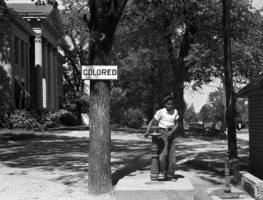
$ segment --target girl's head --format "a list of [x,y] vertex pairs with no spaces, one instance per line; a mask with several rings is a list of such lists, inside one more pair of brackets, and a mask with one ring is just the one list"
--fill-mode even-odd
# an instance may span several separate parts
[[166,97],[165,97],[163,101],[164,105],[167,110],[168,111],[172,110],[174,107],[174,101],[172,97],[170,96]]

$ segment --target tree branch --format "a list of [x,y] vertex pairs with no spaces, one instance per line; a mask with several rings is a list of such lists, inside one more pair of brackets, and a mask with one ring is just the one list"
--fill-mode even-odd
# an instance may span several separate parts
[[109,3],[109,5],[108,5],[110,9],[108,15],[109,16],[115,16],[117,12],[116,12],[118,8],[118,1],[116,0],[110,0]]
[[74,87],[74,86],[71,81],[66,72],[63,70],[63,75],[65,79],[68,83],[72,89],[73,91]]
[[117,15],[117,19],[119,19],[121,17],[122,13],[125,8],[126,4],[127,4],[128,0],[119,0]]

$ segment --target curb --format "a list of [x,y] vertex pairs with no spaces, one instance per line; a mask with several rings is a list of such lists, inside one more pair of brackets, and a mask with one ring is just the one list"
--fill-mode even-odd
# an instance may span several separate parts
[[245,171],[240,171],[241,181],[241,185],[243,189],[247,192],[253,197],[257,200],[263,200],[263,180],[260,179]]
[[73,131],[77,130],[75,131],[80,130],[89,130],[89,126],[74,126],[70,127],[65,127],[51,128],[47,130],[50,131],[62,131],[60,130],[65,131]]
[[200,168],[203,169],[211,170],[217,172],[221,174],[224,174],[224,170],[225,164],[223,161],[221,162],[206,161],[198,160],[189,160],[191,161],[187,161],[186,163],[194,167]]

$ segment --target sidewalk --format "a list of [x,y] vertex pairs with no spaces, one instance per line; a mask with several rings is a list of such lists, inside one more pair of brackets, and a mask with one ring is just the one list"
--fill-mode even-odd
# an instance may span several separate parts
[[247,131],[245,130],[243,131],[237,132],[237,138],[245,141],[249,141],[249,135]]
[[[2,181],[0,183],[0,191],[1,199],[8,200],[31,200],[35,199],[44,200],[50,199],[67,200],[85,200],[90,199],[87,194],[88,152],[88,131],[57,131],[45,135],[23,140],[5,139],[0,141],[0,177]],[[223,188],[224,181],[224,177],[221,170],[215,170],[206,166],[197,165],[203,162],[207,163],[211,166],[216,162],[221,163],[224,159],[224,153],[226,149],[226,141],[218,139],[200,137],[191,135],[187,138],[177,138],[177,148],[176,152],[177,156],[177,172],[186,177],[190,180],[195,189],[195,200],[212,200],[214,196],[210,193],[219,188]],[[151,155],[151,139],[143,139],[143,133],[130,131],[112,131],[112,175],[114,184],[118,184],[118,181],[133,173],[140,175],[141,172],[146,173],[150,171]],[[239,140],[239,154],[245,163],[248,159],[248,142],[244,140]],[[240,191],[245,195],[245,191]]]
[[[184,152],[178,155],[179,159],[181,155],[183,159],[187,154],[187,158],[178,162],[179,164],[184,163],[192,168],[202,170],[205,175],[208,172],[214,172],[221,177],[217,179],[222,181],[217,185],[211,186],[206,189],[206,191],[214,200],[227,199],[244,199],[249,200],[254,199],[240,186],[231,185],[232,191],[230,194],[226,194],[223,192],[225,180],[224,176],[225,170],[225,154],[227,150],[227,141],[223,140],[200,136],[196,137],[191,136],[190,138],[184,141],[178,141],[178,148],[184,150]],[[248,170],[249,151],[248,138],[248,134],[237,134],[238,155],[239,157],[240,170]],[[194,145],[194,148],[189,147]]]

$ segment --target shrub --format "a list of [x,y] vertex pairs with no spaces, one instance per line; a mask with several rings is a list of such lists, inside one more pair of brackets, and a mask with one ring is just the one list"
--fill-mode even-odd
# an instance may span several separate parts
[[29,112],[31,111],[21,110],[16,110],[10,114],[9,115],[2,110],[0,108],[0,127],[2,127],[10,129],[21,129],[25,130],[42,131],[46,130],[46,129],[55,127],[60,123],[61,123],[68,126],[74,126],[78,125],[78,120],[76,116],[72,112],[65,110],[60,110],[54,113],[53,113],[46,109],[36,110]]
[[55,114],[58,119],[66,115],[68,115],[69,111],[64,109],[60,109],[59,111],[55,112]]
[[1,105],[1,101],[0,103],[0,128],[5,128],[7,125],[8,118],[11,112],[11,108],[6,105]]
[[52,112],[45,108],[41,108],[43,109],[35,110],[31,111],[32,116],[42,125],[44,131],[45,130],[49,128],[53,128],[56,127],[59,122],[59,121],[58,117],[56,113],[52,113]]
[[110,124],[110,129],[111,131],[115,131],[119,128],[119,124]]
[[6,113],[4,108],[2,107],[0,107],[0,128],[3,127],[5,127],[7,118],[6,116],[8,114]]
[[69,126],[74,126],[78,125],[78,120],[77,116],[73,113],[69,111],[65,110],[61,109],[63,110],[59,110],[56,114],[57,118],[59,119],[62,124]]
[[123,122],[127,127],[134,128],[140,128],[143,124],[144,120],[143,122],[143,114],[141,110],[139,109],[129,109],[125,112],[124,116],[124,120]]
[[58,117],[57,113],[53,113],[46,109],[42,109],[41,111],[40,109],[40,115],[39,115],[40,117],[39,122],[43,125],[45,129],[50,128],[56,127],[59,121],[59,115]]
[[15,110],[14,112],[10,114],[9,118],[7,121],[6,127],[10,129],[24,129],[31,130],[40,131],[44,129],[44,126],[40,124],[37,120],[29,111],[21,110]]

